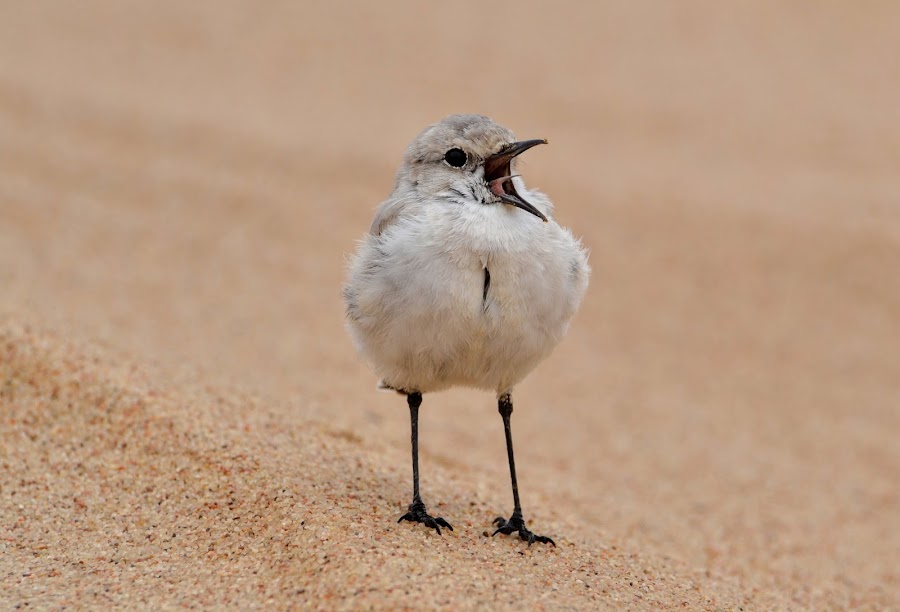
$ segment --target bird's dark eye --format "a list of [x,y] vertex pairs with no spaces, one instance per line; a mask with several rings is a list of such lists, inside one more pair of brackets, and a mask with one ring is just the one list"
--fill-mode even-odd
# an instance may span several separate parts
[[462,150],[458,148],[452,148],[445,153],[444,159],[450,166],[459,168],[465,165],[467,161],[467,154]]

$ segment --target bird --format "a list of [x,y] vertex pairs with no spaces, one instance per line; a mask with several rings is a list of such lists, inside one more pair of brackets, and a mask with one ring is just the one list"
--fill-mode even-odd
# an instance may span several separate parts
[[511,131],[484,115],[454,114],[426,127],[407,147],[391,195],[377,207],[371,226],[348,261],[343,293],[346,324],[356,350],[380,379],[379,387],[406,395],[411,425],[413,496],[406,513],[397,520],[423,524],[441,534],[441,528],[454,529],[443,517],[430,516],[419,492],[418,417],[423,395],[459,386],[495,392],[504,428],[514,506],[512,516],[494,518],[494,534],[517,534],[523,541],[556,545],[552,538],[535,534],[526,526],[519,499],[510,422],[513,410],[512,389],[552,352],[563,337],[586,292],[591,271],[585,246],[554,220],[552,200],[539,191],[527,188],[515,170],[520,154],[548,142],[543,139],[517,140]]

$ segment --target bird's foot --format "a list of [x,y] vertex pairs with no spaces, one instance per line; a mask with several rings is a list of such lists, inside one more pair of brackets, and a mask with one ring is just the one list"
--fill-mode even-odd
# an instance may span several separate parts
[[440,536],[441,534],[441,526],[453,531],[453,527],[444,519],[440,517],[433,517],[428,514],[424,503],[420,500],[415,500],[409,505],[407,513],[402,516],[398,519],[398,523],[406,520],[412,522],[418,522],[423,524],[427,527],[435,529]]
[[515,511],[508,521],[501,517],[497,517],[492,523],[498,526],[492,536],[501,533],[507,535],[517,532],[521,539],[528,542],[529,546],[535,542],[552,544],[556,548],[555,542],[550,538],[545,536],[537,535],[527,529],[522,515]]

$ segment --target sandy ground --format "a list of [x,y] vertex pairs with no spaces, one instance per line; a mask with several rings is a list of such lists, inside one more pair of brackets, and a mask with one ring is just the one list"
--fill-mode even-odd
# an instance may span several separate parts
[[[900,605],[900,95],[900,11],[895,3],[665,3],[567,4],[396,3],[325,9],[290,2],[4,3],[0,16],[0,606],[152,607],[477,608],[897,609]],[[390,186],[404,146],[424,125],[452,112],[485,112],[525,137],[550,139],[522,168],[526,180],[554,197],[558,217],[592,248],[593,281],[582,310],[559,350],[517,389],[513,424],[525,514],[535,531],[555,537],[556,549],[485,536],[494,517],[512,511],[502,428],[491,395],[461,390],[425,397],[421,427],[423,495],[457,530],[442,537],[396,520],[409,500],[408,416],[402,397],[374,392],[375,379],[358,361],[341,324],[342,264]]]

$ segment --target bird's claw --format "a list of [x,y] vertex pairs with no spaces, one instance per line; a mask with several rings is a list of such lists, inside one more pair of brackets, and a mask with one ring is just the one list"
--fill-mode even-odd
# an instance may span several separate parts
[[517,532],[521,540],[528,542],[529,547],[535,542],[544,543],[548,543],[556,547],[555,542],[550,538],[545,536],[537,535],[526,528],[524,520],[520,514],[515,513],[508,521],[502,517],[497,517],[492,523],[498,526],[492,535],[493,537],[499,533],[507,535]]
[[414,501],[408,508],[408,512],[398,519],[398,523],[406,520],[412,522],[416,522],[421,523],[427,527],[434,529],[441,536],[441,526],[453,532],[453,528],[443,517],[432,517],[427,513],[425,505],[420,501]]

